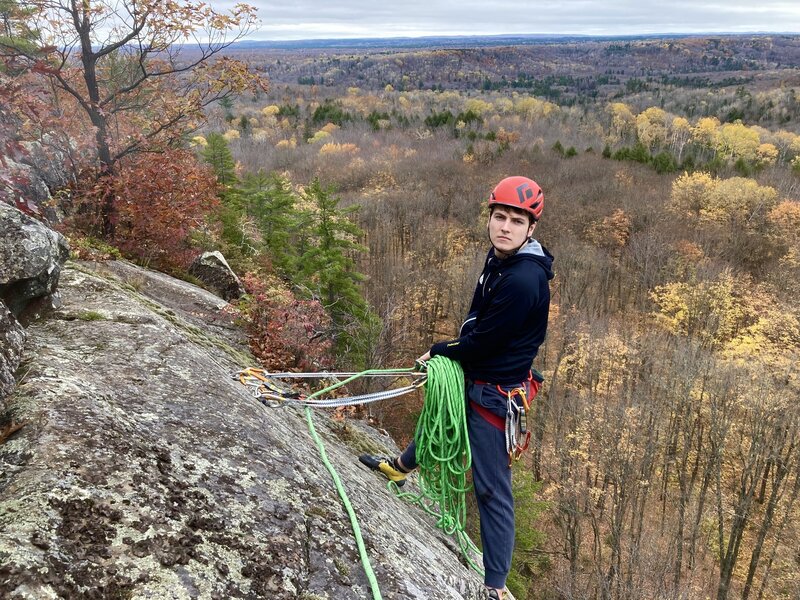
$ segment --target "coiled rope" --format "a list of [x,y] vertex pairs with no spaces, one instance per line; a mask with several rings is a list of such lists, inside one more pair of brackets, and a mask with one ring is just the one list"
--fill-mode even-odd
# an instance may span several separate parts
[[464,558],[473,569],[482,575],[483,571],[472,557],[481,554],[466,532],[466,494],[470,489],[466,475],[471,466],[471,454],[467,424],[464,373],[459,363],[442,356],[435,356],[426,363],[428,376],[425,386],[425,399],[415,432],[416,456],[420,470],[419,479],[420,493],[404,492],[393,482],[388,483],[399,497],[418,505],[426,512],[437,518],[437,526],[449,535],[455,535]]
[[[417,461],[420,468],[420,493],[402,492],[394,482],[389,482],[389,486],[400,498],[412,502],[437,519],[437,526],[449,535],[454,535],[464,558],[473,569],[482,575],[483,571],[472,557],[480,555],[480,551],[466,533],[466,494],[469,490],[466,475],[471,465],[471,455],[467,428],[464,375],[459,363],[438,355],[427,362],[427,377],[415,368],[365,371],[358,373],[268,373],[260,369],[246,369],[233,375],[242,384],[253,388],[253,395],[267,406],[276,406],[284,402],[304,405],[307,424],[325,466],[329,472],[350,519],[362,564],[371,588],[374,600],[382,600],[380,590],[369,560],[355,512],[338,475],[328,458],[324,446],[313,424],[311,407],[329,408],[378,401],[398,396],[417,389],[424,384],[425,400],[415,433],[417,448]],[[373,376],[406,376],[419,377],[411,384],[400,388],[345,398],[321,399],[320,397],[359,378]],[[273,383],[272,378],[314,377],[323,378],[344,376],[344,379],[304,397]]]

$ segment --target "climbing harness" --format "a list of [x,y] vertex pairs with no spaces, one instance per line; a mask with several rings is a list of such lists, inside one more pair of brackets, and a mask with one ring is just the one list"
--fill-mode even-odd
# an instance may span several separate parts
[[[503,432],[505,437],[506,450],[509,456],[509,466],[520,459],[523,452],[528,448],[532,432],[528,428],[528,415],[530,411],[530,404],[537,394],[544,379],[538,371],[532,370],[527,380],[520,385],[508,390],[499,385],[495,385],[498,392],[506,397],[506,414],[504,418],[471,400],[469,405],[483,418],[497,429]],[[478,384],[491,385],[481,381],[474,381]]]

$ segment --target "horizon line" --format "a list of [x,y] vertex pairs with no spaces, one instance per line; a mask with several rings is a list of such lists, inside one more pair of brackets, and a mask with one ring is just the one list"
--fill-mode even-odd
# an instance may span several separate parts
[[238,40],[233,44],[262,43],[334,42],[363,41],[392,41],[460,39],[551,38],[588,38],[593,39],[626,38],[679,37],[738,36],[767,36],[771,35],[792,36],[800,36],[800,32],[794,31],[775,31],[755,30],[743,32],[739,31],[655,32],[625,33],[607,33],[603,34],[587,33],[515,33],[493,34],[440,34],[372,36],[338,37],[318,37],[283,39],[263,38]]

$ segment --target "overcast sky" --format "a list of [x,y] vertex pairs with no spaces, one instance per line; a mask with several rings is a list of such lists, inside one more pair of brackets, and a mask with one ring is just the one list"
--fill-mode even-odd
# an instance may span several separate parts
[[[478,0],[250,0],[250,4],[257,6],[262,24],[260,30],[251,34],[248,39],[289,40],[293,39],[454,35],[487,35],[525,33],[606,35],[629,34],[717,32],[800,32],[800,0],[695,0],[691,1],[651,0],[564,0],[558,1]],[[229,0],[211,1],[217,9],[234,3]]]

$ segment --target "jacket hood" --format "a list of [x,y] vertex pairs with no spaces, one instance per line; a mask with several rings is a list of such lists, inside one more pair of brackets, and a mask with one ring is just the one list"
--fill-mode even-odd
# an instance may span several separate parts
[[[554,276],[552,269],[554,258],[550,252],[536,240],[532,238],[513,255],[502,261],[503,265],[509,265],[521,261],[534,261],[542,267],[546,274],[548,280],[551,280]],[[494,259],[494,249],[491,249],[491,254]]]

